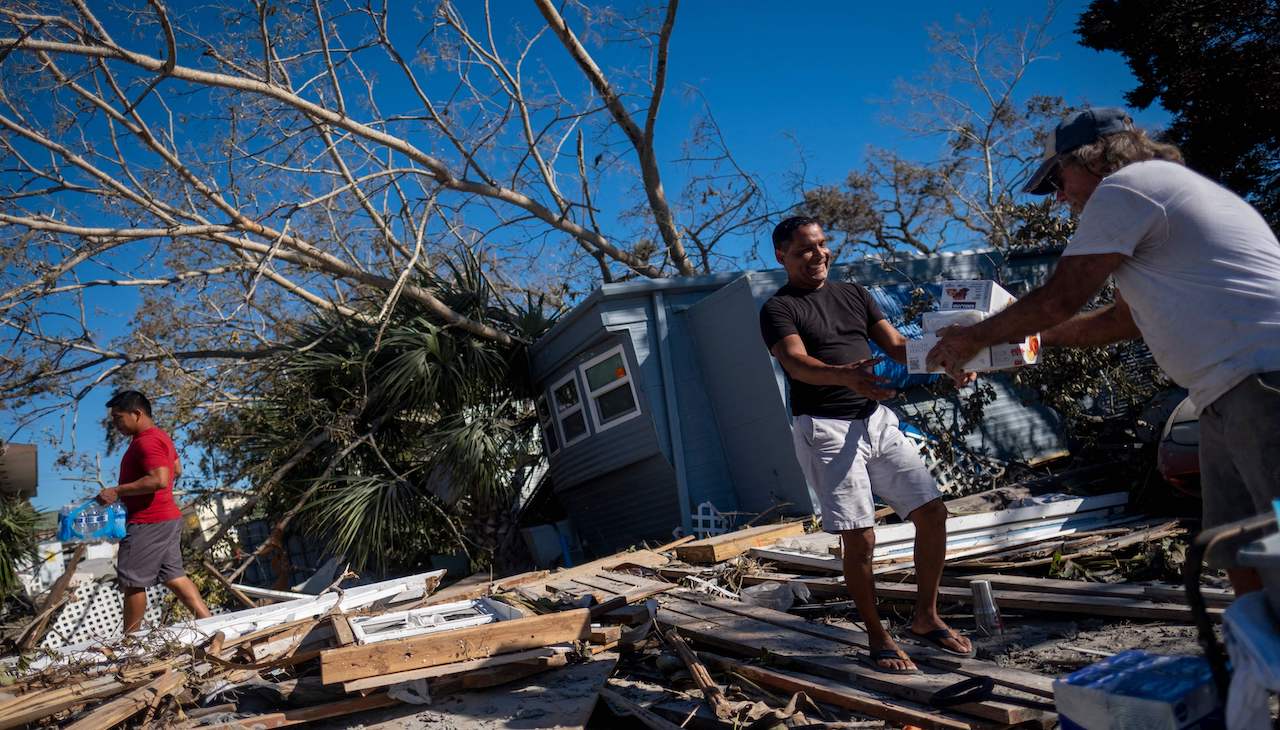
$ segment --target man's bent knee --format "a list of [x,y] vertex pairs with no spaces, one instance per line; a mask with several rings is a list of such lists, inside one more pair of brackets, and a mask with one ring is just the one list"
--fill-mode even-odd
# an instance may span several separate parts
[[874,528],[860,528],[860,529],[841,531],[842,548],[850,557],[863,558],[870,556],[874,550],[875,544],[875,535]]
[[944,525],[950,513],[942,499],[938,498],[925,503],[908,514],[908,519],[919,528],[924,528]]

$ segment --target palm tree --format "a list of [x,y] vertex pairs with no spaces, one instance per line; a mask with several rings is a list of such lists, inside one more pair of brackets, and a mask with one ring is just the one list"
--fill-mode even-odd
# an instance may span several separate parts
[[[413,282],[428,289],[455,311],[508,333],[519,342],[506,346],[444,325],[416,302],[401,301],[379,325],[331,315],[303,325],[292,350],[263,370],[253,405],[234,413],[232,430],[238,434],[221,442],[263,478],[292,458],[298,461],[260,503],[264,512],[277,523],[277,543],[292,520],[297,528],[325,540],[331,553],[345,555],[356,569],[414,566],[431,553],[462,551],[479,567],[491,559],[501,533],[510,523],[510,508],[521,472],[535,461],[538,450],[524,345],[547,329],[542,300],[527,296],[520,306],[501,300],[474,259],[468,256],[446,278]],[[300,444],[324,442],[297,460]]]

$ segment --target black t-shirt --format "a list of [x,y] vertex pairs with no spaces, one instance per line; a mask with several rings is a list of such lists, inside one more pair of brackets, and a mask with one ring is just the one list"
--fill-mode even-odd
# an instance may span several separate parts
[[[827,282],[818,289],[807,289],[786,285],[765,303],[760,313],[761,332],[766,346],[771,350],[778,341],[791,334],[799,335],[809,355],[828,365],[841,365],[872,357],[868,336],[872,325],[885,317],[865,288],[855,283]],[[818,386],[797,380],[787,374],[791,395],[792,414],[847,419],[867,419],[876,409],[878,404],[843,386]]]

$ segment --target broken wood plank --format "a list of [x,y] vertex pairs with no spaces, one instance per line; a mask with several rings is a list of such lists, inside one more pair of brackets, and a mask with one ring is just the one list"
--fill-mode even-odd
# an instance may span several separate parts
[[320,658],[322,681],[326,684],[349,681],[366,677],[434,666],[585,639],[590,635],[590,612],[586,608],[563,612],[497,622],[485,625],[444,631],[385,644],[346,647],[322,652]]
[[549,570],[540,570],[519,574],[505,578],[486,580],[482,578],[465,578],[457,583],[435,593],[427,600],[423,602],[423,606],[480,598],[500,591],[544,581],[550,574]]
[[600,689],[599,694],[611,705],[621,710],[623,715],[629,715],[652,730],[685,730],[681,727],[661,717],[644,707],[633,702],[614,690],[606,686]]
[[733,715],[733,708],[719,686],[711,676],[706,667],[674,629],[667,632],[666,638],[675,649],[678,655],[685,663],[693,679],[717,718],[728,721]]
[[[200,562],[207,572],[211,575],[246,608],[257,608],[258,604],[237,585],[233,583],[224,576],[210,560],[205,559]],[[303,596],[291,596],[291,598],[297,598]]]
[[[1034,577],[997,574],[977,574],[962,577],[952,576],[944,577],[943,585],[968,587],[971,580],[988,580],[993,588],[1040,593],[1055,593],[1067,595],[1096,595],[1186,605],[1185,588],[1171,586],[1155,586],[1132,583],[1106,583],[1072,580],[1062,580]],[[1232,592],[1219,589],[1205,597],[1211,605],[1222,606],[1228,605],[1234,596]],[[1203,592],[1215,589],[1202,588]]]
[[485,667],[467,672],[447,675],[429,683],[431,692],[435,695],[443,695],[457,692],[491,688],[530,677],[554,669],[568,665],[570,657],[568,651],[532,660]]
[[870,693],[825,679],[763,668],[706,652],[698,653],[720,671],[732,672],[758,684],[788,693],[803,692],[812,699],[898,724],[937,730],[968,730],[974,726],[966,720],[934,710],[877,697]]
[[331,616],[331,625],[336,644],[339,647],[349,646],[357,643],[347,615],[343,613],[338,613]]
[[131,689],[147,681],[126,683],[113,676],[103,676],[77,683],[68,687],[38,690],[5,701],[0,708],[0,729],[17,728],[48,717],[89,701],[111,697]]
[[796,522],[760,526],[723,534],[695,541],[676,548],[676,554],[679,559],[689,563],[717,563],[742,554],[750,548],[770,544],[784,538],[804,535],[804,522]]
[[388,725],[408,725],[425,728],[483,730],[583,730],[597,703],[599,690],[605,683],[616,663],[616,655],[602,655],[589,662],[569,665],[550,672],[545,670],[530,679],[507,683],[492,689],[473,689],[444,697],[448,693],[441,683],[431,683],[432,705],[407,709],[400,722],[389,721]]
[[[1000,685],[1048,698],[1053,698],[1053,678],[1031,672],[1000,666],[992,662],[957,656],[928,647],[902,642],[900,646],[914,661],[972,677],[979,676],[989,677]],[[864,650],[870,646],[866,632],[812,621],[787,613],[748,604],[710,597],[694,591],[679,591],[670,597],[697,603],[768,623],[791,631],[837,642]]]
[[[855,684],[862,688],[918,703],[926,703],[934,693],[963,679],[962,675],[929,667],[916,675],[889,675],[873,668],[858,658],[849,656],[851,647],[837,642],[779,630],[775,625],[667,596],[658,617],[659,623],[700,644],[720,649],[739,656],[767,657],[771,663],[780,663],[806,673]],[[1044,721],[1046,713],[993,700],[962,704],[952,710],[1004,724]]]
[[287,710],[280,712],[239,719],[228,723],[211,726],[201,726],[202,730],[244,730],[249,727],[258,730],[282,727],[338,717],[363,711],[388,707],[400,704],[400,701],[390,697],[385,693],[350,698],[308,707]]
[[589,640],[593,644],[601,645],[606,644],[612,644],[620,641],[622,633],[622,627],[618,626],[601,626],[592,629]]
[[348,693],[371,689],[421,679],[431,679],[508,664],[536,661],[570,651],[569,645],[538,648],[495,656],[418,669],[373,676],[343,683],[343,690]]
[[66,728],[66,730],[99,730],[112,727],[126,720],[141,711],[156,704],[163,698],[180,690],[186,679],[186,674],[175,670],[168,670],[150,682],[94,709]]
[[[1191,622],[1195,619],[1189,606],[1145,600],[1095,595],[1079,596],[1045,592],[1002,590],[992,590],[994,602],[1002,609],[1017,609],[1026,611],[1087,614],[1153,620],[1151,619]],[[893,584],[877,582],[875,595],[884,600],[915,601],[916,588],[914,584]],[[942,585],[939,589],[939,601],[954,601],[968,605],[973,601],[970,589]],[[1223,609],[1210,606],[1207,610],[1211,618],[1221,621]]]
[[696,539],[696,535],[686,535],[684,536],[655,548],[652,548],[653,552],[662,553],[669,552]]
[[1176,536],[1187,532],[1175,520],[1132,532],[1120,537],[1100,541],[1064,554],[1059,550],[1032,548],[1026,551],[1020,550],[998,553],[1004,559],[1000,562],[992,562],[991,556],[984,558],[971,558],[960,561],[950,561],[951,567],[983,569],[1028,568],[1051,564],[1056,559],[1073,559],[1112,551],[1153,540]]

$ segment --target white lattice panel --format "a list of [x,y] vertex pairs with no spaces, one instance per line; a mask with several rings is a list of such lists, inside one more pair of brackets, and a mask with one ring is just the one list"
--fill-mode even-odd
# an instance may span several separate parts
[[[60,613],[42,643],[43,648],[56,648],[66,645],[95,640],[107,640],[121,635],[123,628],[123,595],[116,586],[115,581],[83,581],[73,587],[74,595]],[[147,589],[147,609],[144,615],[144,625],[155,626],[161,617],[164,598],[168,590],[161,584]]]

